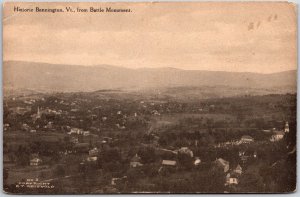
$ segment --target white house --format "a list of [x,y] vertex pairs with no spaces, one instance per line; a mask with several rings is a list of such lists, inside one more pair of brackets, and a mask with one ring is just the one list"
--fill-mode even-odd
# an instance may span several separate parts
[[242,167],[238,164],[236,168],[234,169],[234,173],[238,174],[239,175],[243,174],[242,173]]
[[225,185],[237,185],[238,183],[238,179],[236,178],[232,178],[230,177],[226,179],[226,181]]
[[270,141],[273,142],[279,141],[283,139],[285,134],[283,131],[275,131],[273,135],[271,136]]
[[141,164],[141,159],[137,154],[131,159],[130,166],[131,167],[135,168],[136,167],[143,166],[142,162]]
[[87,157],[87,159],[88,162],[93,162],[97,161],[98,158],[95,156],[91,156]]
[[200,165],[201,161],[198,156],[197,158],[196,156],[194,163],[195,167],[196,166]]
[[240,142],[243,143],[249,143],[254,142],[254,138],[252,138],[252,137],[248,135],[244,135],[243,137],[242,135]]
[[230,171],[229,170],[229,162],[221,158],[218,159],[214,162],[219,166],[223,168],[224,172]]
[[192,151],[187,147],[183,147],[179,149],[178,152],[179,153],[189,155],[191,157],[193,157],[193,151]]
[[69,134],[83,134],[83,130],[78,128],[71,128],[70,132],[67,133]]
[[92,148],[94,149],[89,150],[89,156],[97,156],[99,151],[98,150],[97,148]]
[[37,166],[41,165],[42,161],[40,158],[37,157],[30,160],[30,166]]
[[176,164],[176,161],[172,160],[162,160],[162,165],[165,166],[176,166],[177,162]]

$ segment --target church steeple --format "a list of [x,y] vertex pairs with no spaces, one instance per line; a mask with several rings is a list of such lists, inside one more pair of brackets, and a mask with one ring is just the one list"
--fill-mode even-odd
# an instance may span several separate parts
[[41,118],[41,114],[39,106],[37,110],[36,119],[37,119]]
[[289,125],[287,121],[286,120],[284,131],[286,133],[290,132],[289,131]]
[[37,112],[37,116],[40,117],[40,110],[38,106]]

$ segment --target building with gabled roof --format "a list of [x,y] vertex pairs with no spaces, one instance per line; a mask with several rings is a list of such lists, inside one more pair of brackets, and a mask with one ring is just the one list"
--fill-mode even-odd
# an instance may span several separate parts
[[223,168],[224,173],[225,172],[229,171],[229,162],[221,158],[217,159],[215,162],[217,165],[218,166],[222,168]]
[[97,156],[99,152],[98,148],[94,147],[96,148],[94,148],[90,150],[89,151],[89,156]]
[[284,131],[285,133],[289,133],[289,124],[286,120]]
[[30,166],[38,166],[42,164],[42,160],[40,158],[36,157],[30,160]]
[[143,164],[141,162],[141,156],[140,158],[137,154],[131,159],[130,163],[130,167],[136,168],[135,167],[143,166]]
[[165,166],[176,166],[177,164],[177,162],[173,160],[162,160],[162,165]]
[[192,151],[187,147],[181,147],[178,151],[178,153],[189,155],[191,157],[193,157],[193,151]]
[[279,141],[283,139],[285,134],[283,131],[274,131],[274,134],[271,136],[270,141],[273,142]]
[[244,135],[243,137],[242,135],[240,142],[243,143],[249,143],[254,142],[254,138],[248,135]]
[[242,168],[238,163],[237,167],[232,171],[235,173],[239,175],[243,174],[242,173]]
[[197,166],[201,164],[201,161],[199,157],[195,157],[194,165]]

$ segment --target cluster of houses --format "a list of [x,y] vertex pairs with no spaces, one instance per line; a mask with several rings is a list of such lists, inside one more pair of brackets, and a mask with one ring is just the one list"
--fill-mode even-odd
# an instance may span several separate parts
[[31,99],[29,100],[25,100],[24,103],[29,105],[33,105],[36,101],[35,99]]
[[[274,128],[271,130],[263,130],[263,132],[268,133],[272,133],[271,138],[270,136],[270,141],[273,142],[277,142],[283,139],[286,134],[289,133],[289,125],[287,121],[283,130],[278,130],[275,128]],[[248,135],[243,135],[240,140],[234,140],[217,144],[215,147],[218,148],[229,146],[237,146],[243,144],[251,143],[254,142],[254,138]]]
[[238,164],[235,168],[231,169],[230,168],[229,162],[221,158],[217,158],[219,159],[216,159],[215,164],[219,167],[223,169],[223,171],[226,175],[226,177],[224,185],[227,186],[237,185],[239,182],[239,178],[242,174],[243,171],[242,168],[240,164]]
[[43,161],[39,156],[38,154],[32,154],[30,161],[30,166],[40,166],[43,162]]
[[74,134],[86,136],[89,136],[90,135],[90,131],[84,131],[83,129],[75,128],[71,128],[70,132],[68,132],[69,135]]
[[31,111],[31,107],[30,106],[27,106],[23,107],[15,107],[9,108],[10,113],[20,115],[24,115],[26,113]]
[[248,144],[254,142],[254,138],[248,135],[243,135],[245,136],[242,136],[240,140],[236,140],[236,141],[234,140],[226,142],[220,143],[219,142],[216,146],[215,144],[215,148],[219,148],[229,146],[237,146],[243,144]]
[[[183,147],[178,150],[172,152],[175,154],[183,154],[187,155],[192,158],[193,158],[193,162],[194,166],[198,166],[201,162],[201,161],[199,157],[194,157],[193,151],[192,151],[187,147]],[[160,168],[158,170],[159,173],[165,170],[174,169],[176,168],[178,164],[176,160],[163,160],[162,159]],[[134,168],[139,167],[144,165],[141,162],[141,157],[137,156],[139,155],[137,154],[131,159],[130,163],[130,167]]]
[[36,122],[39,118],[40,120],[43,114],[47,115],[51,115],[55,116],[58,115],[62,115],[63,111],[61,110],[57,110],[57,111],[52,109],[46,108],[47,109],[43,109],[41,110],[38,106],[37,113],[31,115],[31,117],[34,123],[35,122]]
[[[237,185],[239,177],[241,176],[243,171],[241,166],[239,163],[235,168],[231,169],[230,168],[229,162],[221,158],[219,158],[214,161],[214,163],[216,166],[221,168],[226,176],[225,182],[225,186],[228,186]],[[158,170],[158,174],[166,170],[172,169],[176,169],[176,168],[178,164],[176,160],[161,160],[161,165]],[[141,163],[141,159],[137,154],[131,159],[130,163],[130,167],[135,168],[139,167],[144,165]],[[186,147],[182,147],[181,151],[193,157],[192,152],[187,150]],[[197,166],[202,162],[199,158],[200,157],[195,157],[194,165]],[[118,180],[122,180],[122,178],[113,178],[112,181],[112,185],[115,185],[115,181]]]
[[[238,185],[239,183],[239,177],[242,175],[243,171],[241,165],[239,164],[234,168],[230,170],[229,166],[229,162],[221,158],[220,158],[215,161],[215,162],[218,166],[222,167],[222,168],[226,174],[226,177],[225,186],[229,186]],[[271,142],[276,142],[281,140],[284,138],[285,134],[289,132],[289,125],[286,121],[285,126],[283,131],[281,130],[279,131],[275,129],[271,130],[264,130],[264,132],[272,132],[272,135],[270,139]],[[250,143],[254,142],[254,140],[251,136],[247,135],[245,135],[238,141],[234,141],[222,143],[219,144],[215,147],[222,147],[230,145],[239,145],[245,143]],[[250,159],[255,158],[253,159],[257,158],[257,153],[258,152],[254,151],[241,150],[240,152],[239,150],[239,155],[240,161],[244,164]]]
[[[73,143],[74,145],[72,149],[69,149],[64,151],[60,151],[59,154],[62,155],[75,154],[79,153],[80,154],[84,154],[88,153],[85,157],[80,164],[84,164],[87,162],[96,162],[98,159],[99,150],[97,147],[91,148],[89,143],[78,143],[78,138],[74,138],[74,137],[71,139],[76,139],[76,143]],[[39,166],[43,164],[44,163],[42,159],[37,155],[39,154],[34,154],[30,157],[32,157],[32,159],[30,159],[30,166]]]
[[[218,166],[222,167],[226,176],[225,186],[229,186],[238,185],[239,183],[239,179],[241,176],[243,172],[243,170],[240,164],[238,164],[235,168],[231,169],[229,167],[229,162],[221,158],[220,158],[215,161],[216,162]],[[238,154],[239,154],[240,161],[243,165],[246,164],[249,159],[256,159],[258,155],[257,156],[257,151],[244,150],[240,150]],[[283,131],[279,131],[275,130],[269,132],[273,132],[273,134],[270,140],[272,142],[276,142],[282,140],[285,134],[289,132],[289,127],[288,122],[286,122],[285,127]],[[226,145],[238,145],[244,143],[250,143],[254,142],[254,139],[250,136],[243,136],[240,141],[236,142],[234,142],[223,144]]]
[[[142,110],[144,114],[146,110],[150,114],[154,116],[160,116],[163,111],[171,111],[171,107],[175,110],[182,105],[177,103],[170,103],[154,101],[147,102],[143,101],[140,101],[140,105],[135,107],[137,107],[135,111],[131,112],[133,114],[127,117],[126,113],[122,112],[123,111],[118,110],[114,113],[115,123],[110,125],[121,130],[128,129],[125,121],[145,121],[139,114],[140,114],[139,110]],[[65,115],[69,114],[68,118],[72,120],[76,120],[77,118],[76,114],[78,114],[80,108],[79,104],[85,102],[92,102],[87,99],[80,99],[76,98],[76,101],[71,102],[67,102],[61,99],[49,100],[50,99],[41,98],[41,100],[47,103],[55,103],[55,105],[64,105],[64,109],[66,109],[65,105],[66,106],[70,106],[71,108],[69,112],[65,111],[61,109],[51,109],[47,107],[41,108],[43,107],[37,106],[37,112],[33,114],[32,113],[31,118],[33,123],[42,118],[43,115],[50,116],[58,116]],[[36,105],[38,100],[33,99],[23,101],[26,105],[25,107],[21,107],[9,108],[14,111],[18,114],[24,114],[31,111],[35,104]],[[106,122],[110,117],[104,116],[100,117],[99,110],[103,108],[99,106],[87,111],[89,113],[88,117],[91,117],[91,119],[96,120],[98,117],[102,118],[102,122]],[[43,131],[55,131],[59,125],[54,126],[53,122],[48,122],[50,123],[44,126]],[[32,133],[38,132],[41,128],[34,128],[25,130],[31,131],[32,129]],[[144,108],[148,108],[146,109],[141,109],[141,105]]]
[[240,152],[239,150],[239,155],[240,159],[244,164],[250,159],[256,159],[257,157],[257,151],[241,150]]
[[[225,186],[231,186],[238,185],[239,183],[239,179],[242,175],[243,171],[242,166],[243,165],[237,164],[237,166],[231,169],[228,161],[225,160],[221,158],[219,158],[214,162],[216,165],[221,167],[226,175],[226,176]],[[257,157],[257,151],[242,150],[240,151],[239,152],[239,156],[241,164],[245,165],[249,159],[256,159]],[[221,147],[231,145],[249,144],[254,142],[254,138],[248,135],[243,135],[240,140],[236,141],[226,142],[227,143],[218,144],[217,147]],[[165,167],[166,168],[174,168],[178,165],[176,160],[162,160],[161,162],[161,166],[158,171],[159,172],[163,171]],[[179,153],[189,155],[190,157],[194,157],[193,152],[187,147],[183,147],[178,150],[174,151],[177,155]],[[131,163],[131,167],[136,167],[144,165],[140,162],[140,157],[136,154]],[[200,157],[195,157],[194,164],[195,166],[199,165],[202,161],[198,158]],[[284,133],[285,133],[289,132],[288,123],[286,123]]]
[[42,164],[42,159],[38,158],[40,157],[36,157],[30,160],[30,166],[38,166]]
[[88,163],[92,163],[97,161],[98,160],[98,156],[99,150],[97,147],[95,147],[89,150],[88,146],[85,146],[88,151],[88,154],[86,158],[82,160],[83,161],[79,164],[83,165],[87,162]]
[[279,141],[283,139],[286,133],[289,133],[289,125],[287,121],[285,124],[284,130],[283,131],[281,130],[276,130],[274,127],[272,130],[273,134],[270,139],[271,142],[275,142]]

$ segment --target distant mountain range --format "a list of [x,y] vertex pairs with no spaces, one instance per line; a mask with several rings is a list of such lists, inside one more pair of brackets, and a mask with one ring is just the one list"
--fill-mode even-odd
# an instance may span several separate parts
[[61,65],[55,64],[39,63],[16,61],[6,61],[3,65],[4,90],[15,91],[19,89],[42,92],[63,92],[94,91],[106,89],[120,89],[133,90],[153,88],[199,87],[207,86],[208,87],[220,86],[228,88],[259,89],[266,89],[270,92],[279,90],[282,92],[292,93],[296,91],[296,82],[297,74],[296,70],[282,72],[270,74],[264,74],[245,72],[201,71],[202,70],[185,70],[173,68],[147,68],[133,69],[106,65],[92,66]]

